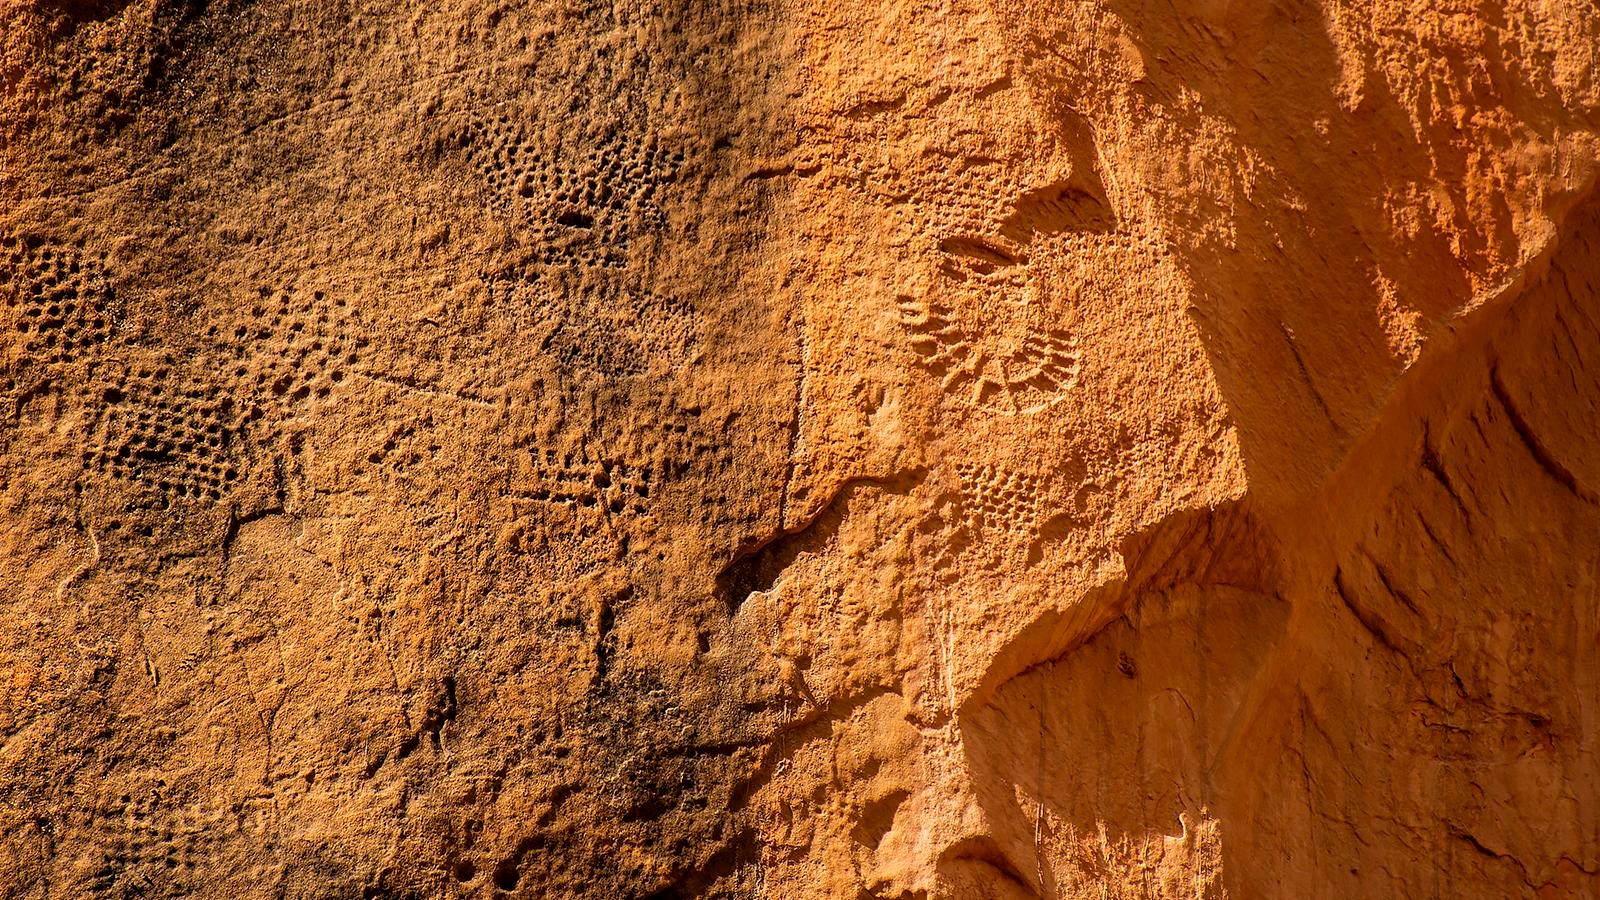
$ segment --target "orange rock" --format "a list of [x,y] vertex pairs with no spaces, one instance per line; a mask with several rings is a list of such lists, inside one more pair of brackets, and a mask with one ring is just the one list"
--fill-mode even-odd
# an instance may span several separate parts
[[1596,201],[1599,17],[1576,2],[1469,5],[1092,2],[712,3],[684,7],[459,1],[412,7],[134,0],[18,0],[0,10],[0,897],[1586,897],[1600,892],[1595,697],[1600,687],[1600,448],[1600,201]]

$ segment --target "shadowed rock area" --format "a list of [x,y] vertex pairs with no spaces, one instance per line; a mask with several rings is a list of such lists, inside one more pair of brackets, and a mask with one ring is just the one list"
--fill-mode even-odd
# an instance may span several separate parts
[[365,3],[342,0],[0,0],[0,898],[493,898],[1585,898],[1600,890],[1600,15],[1584,1],[1406,4],[1383,0],[1015,0]]

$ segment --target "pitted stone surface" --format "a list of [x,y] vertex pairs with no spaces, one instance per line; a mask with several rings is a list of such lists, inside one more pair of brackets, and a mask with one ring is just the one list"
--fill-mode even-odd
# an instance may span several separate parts
[[1594,695],[1600,690],[1600,197],[1600,16],[1583,3],[908,0],[900,3],[716,0],[701,3],[15,0],[0,10],[0,897],[1180,898],[1594,896],[1600,859]]

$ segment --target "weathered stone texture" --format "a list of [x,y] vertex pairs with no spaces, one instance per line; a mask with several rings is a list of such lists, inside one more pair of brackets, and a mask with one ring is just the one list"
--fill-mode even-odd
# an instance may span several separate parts
[[579,897],[922,898],[1589,897],[1600,893],[1600,18],[1589,1],[1171,0],[696,0],[681,4],[522,0],[0,0],[0,897]]

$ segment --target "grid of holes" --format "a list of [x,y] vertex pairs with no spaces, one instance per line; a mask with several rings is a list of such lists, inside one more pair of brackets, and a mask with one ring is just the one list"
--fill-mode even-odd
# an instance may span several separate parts
[[342,297],[330,302],[322,292],[273,291],[263,288],[247,319],[233,327],[225,353],[232,357],[230,374],[239,393],[256,397],[262,404],[274,407],[280,414],[290,414],[295,406],[313,398],[324,398],[349,375],[350,368],[360,362],[360,350],[366,346],[366,339],[352,334],[347,303]]
[[168,504],[184,499],[218,501],[239,480],[239,472],[231,456],[239,435],[235,424],[239,419],[233,401],[211,386],[197,385],[193,379],[176,379],[170,364],[131,371],[95,398],[92,432],[95,442],[82,456],[86,467],[120,480],[155,487]]
[[538,485],[527,493],[530,500],[597,510],[617,514],[627,512],[642,514],[647,512],[653,472],[650,466],[635,467],[610,458],[592,459],[586,451],[561,454],[549,449],[533,452],[533,461]]
[[135,799],[125,795],[108,803],[99,819],[101,832],[98,864],[90,877],[88,886],[94,896],[127,896],[164,893],[206,865],[228,837],[229,824],[224,818],[189,808],[174,811],[153,798],[143,797]]
[[[244,321],[225,335],[212,328],[209,361],[220,365],[221,380],[208,373],[200,380],[178,376],[170,359],[114,377],[109,384],[102,377],[79,394],[88,412],[92,439],[81,457],[87,468],[120,480],[155,487],[168,504],[181,499],[220,500],[240,477],[232,454],[248,421],[260,419],[263,409],[285,417],[307,399],[326,397],[358,361],[366,340],[352,334],[347,304],[341,298],[330,303],[323,294],[264,290]],[[111,340],[119,305],[103,264],[76,248],[30,236],[0,235],[0,298],[5,313],[4,328],[17,334],[23,362],[70,363]],[[251,412],[241,418],[240,401]]]
[[637,455],[652,461],[651,465],[665,478],[680,479],[696,469],[702,473],[703,501],[707,506],[725,502],[728,497],[715,491],[719,486],[739,484],[732,474],[736,464],[729,448],[721,438],[721,429],[702,421],[705,410],[696,405],[683,405],[669,395],[661,398],[654,412],[640,409],[637,426],[627,440],[637,444]]
[[241,479],[239,457],[247,429],[256,439],[271,437],[283,419],[314,398],[325,398],[359,360],[366,339],[353,335],[347,305],[343,300],[330,301],[320,292],[273,291],[268,289],[231,330],[213,327],[210,347],[189,367],[178,367],[170,357],[159,364],[139,366],[86,398],[91,417],[92,448],[82,454],[86,467],[119,480],[156,489],[167,506],[182,500],[220,501]]
[[524,129],[506,113],[495,118],[474,121],[451,135],[483,178],[495,207],[531,230],[537,263],[548,265],[580,265],[599,268],[624,268],[632,241],[636,235],[665,227],[666,219],[660,204],[659,190],[673,179],[685,159],[681,150],[672,150],[648,138],[633,138],[617,130],[579,155],[551,157],[528,140]]
[[85,257],[75,249],[30,238],[0,236],[0,293],[4,299],[12,329],[19,335],[20,343],[28,358],[44,362],[68,363],[110,339],[113,327],[114,293],[99,262]]
[[[660,398],[657,405],[639,404],[622,428],[612,421],[595,423],[582,447],[574,452],[561,452],[537,446],[529,449],[534,475],[528,489],[518,491],[522,499],[576,508],[645,514],[663,489],[697,471],[695,501],[704,510],[728,508],[733,502],[728,492],[719,487],[739,485],[736,460],[729,447],[701,422],[703,411],[695,406],[683,406],[669,396]],[[603,454],[590,451],[589,447],[605,447]]]
[[[661,458],[661,467],[668,476],[683,477],[696,465],[711,469],[717,474],[726,474],[733,466],[733,455],[726,444],[714,437],[715,432],[709,431],[701,425],[701,407],[680,407],[676,404],[669,404],[666,415],[662,415],[653,431],[654,450]],[[725,479],[710,479],[710,484],[726,484]]]
[[830,174],[823,176],[842,189],[864,193],[881,204],[885,198],[894,198],[894,214],[912,233],[938,240],[954,235],[1000,235],[1014,206],[1007,198],[1020,198],[1028,187],[1013,170],[995,160],[954,162],[942,167],[927,165],[920,153],[916,158],[864,156],[852,148],[878,145],[882,139],[855,137],[815,154],[810,164]]
[[1042,510],[1042,493],[1045,483],[1041,477],[1007,470],[990,465],[960,463],[956,467],[966,513],[979,531],[1030,536],[1037,530]]

